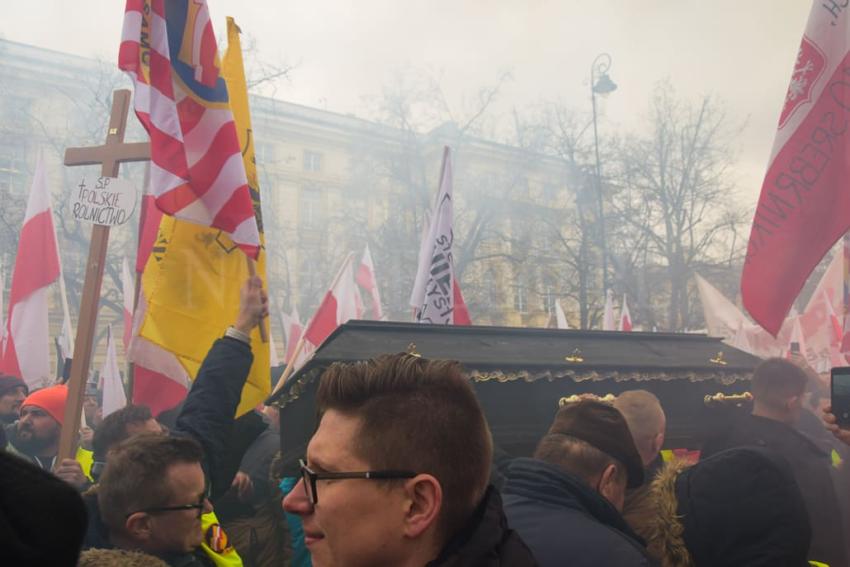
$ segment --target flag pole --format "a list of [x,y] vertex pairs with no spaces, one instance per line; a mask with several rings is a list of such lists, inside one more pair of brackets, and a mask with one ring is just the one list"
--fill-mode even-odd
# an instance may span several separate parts
[[[268,343],[268,332],[266,326],[266,319],[265,317],[259,321],[258,327],[261,340],[264,343]],[[256,264],[255,260],[246,255],[245,257],[246,259],[249,276],[253,277],[257,276]]]
[[305,341],[305,333],[302,333],[291,358],[288,362],[283,374],[281,376],[270,395],[276,394],[283,386],[294,370],[294,364],[303,349]]

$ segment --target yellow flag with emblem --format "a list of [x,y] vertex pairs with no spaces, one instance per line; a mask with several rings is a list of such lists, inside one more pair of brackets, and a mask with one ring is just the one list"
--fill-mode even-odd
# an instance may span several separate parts
[[[236,318],[240,301],[240,289],[249,276],[245,254],[221,231],[163,216],[154,248],[145,268],[143,282],[147,311],[139,332],[141,336],[173,353],[193,379],[212,344]],[[260,207],[260,197],[254,152],[254,146],[238,26],[228,17],[228,48],[223,60],[222,74],[227,85],[231,109],[238,134],[244,165],[260,233],[261,252],[256,263],[256,273],[266,285],[266,255]],[[254,358],[236,415],[241,416],[263,401],[270,393],[270,345],[261,341],[258,328],[252,332],[252,350]]]

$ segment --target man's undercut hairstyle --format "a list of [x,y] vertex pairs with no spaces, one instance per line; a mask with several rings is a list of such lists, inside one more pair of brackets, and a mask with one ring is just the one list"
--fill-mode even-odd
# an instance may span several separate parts
[[549,433],[542,438],[537,447],[533,456],[534,458],[548,463],[580,479],[593,488],[608,466],[613,465],[617,466],[617,480],[625,484],[627,480],[627,470],[623,463],[582,440],[567,435],[556,433]]
[[457,361],[429,360],[407,354],[384,355],[364,362],[334,364],[321,376],[316,401],[321,415],[330,409],[361,420],[353,452],[375,469],[410,470],[419,474],[430,474],[438,480],[443,492],[442,508],[439,519],[439,528],[442,536],[448,539],[464,527],[480,502],[487,487],[492,459],[492,440],[488,425],[473,389]]
[[153,418],[151,411],[147,406],[130,404],[108,415],[95,430],[92,443],[94,459],[98,461],[105,461],[108,450],[113,446],[125,440],[130,436],[126,427],[131,424],[142,424]]
[[102,517],[110,530],[123,530],[127,514],[149,508],[172,505],[173,492],[169,481],[168,470],[172,465],[201,463],[203,455],[200,445],[192,438],[145,433],[129,438],[111,449],[108,462],[100,479],[97,496]]
[[782,410],[790,399],[796,396],[801,396],[805,391],[809,378],[804,370],[789,360],[778,358],[770,358],[759,364],[755,369],[752,380],[752,393],[756,403],[763,404],[773,409]]
[[665,414],[658,398],[650,392],[645,390],[632,390],[621,393],[616,399],[613,405],[624,416],[636,445],[639,450],[648,451],[659,433],[663,433],[665,428]]

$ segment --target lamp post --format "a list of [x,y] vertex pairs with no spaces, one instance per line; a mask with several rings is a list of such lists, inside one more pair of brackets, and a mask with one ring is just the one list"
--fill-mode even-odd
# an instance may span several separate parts
[[602,190],[601,166],[599,152],[599,144],[597,122],[597,109],[596,98],[597,94],[604,96],[616,90],[617,86],[607,74],[612,62],[610,55],[606,53],[601,53],[594,60],[591,66],[591,93],[595,150],[598,209],[600,228],[600,243],[602,250],[602,271],[603,289],[606,293],[608,289],[608,259]]

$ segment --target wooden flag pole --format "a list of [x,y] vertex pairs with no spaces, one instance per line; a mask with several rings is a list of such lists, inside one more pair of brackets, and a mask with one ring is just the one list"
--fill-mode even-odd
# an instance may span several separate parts
[[270,395],[274,395],[282,388],[294,369],[294,363],[298,358],[304,346],[304,334],[303,332],[294,350],[292,358],[288,361],[285,369]]
[[[268,332],[266,328],[266,317],[260,320],[258,327],[261,340],[264,343],[268,343]],[[246,255],[245,257],[246,259],[249,276],[252,277],[257,276],[256,263],[253,259]]]
[[[70,378],[68,384],[68,394],[60,440],[57,462],[61,463],[62,459],[73,457],[77,441],[84,390],[92,357],[94,337],[110,229],[106,226],[95,225],[93,229],[82,295]],[[117,178],[121,162],[146,161],[150,159],[150,143],[123,143],[130,104],[130,90],[118,90],[113,93],[113,101],[105,145],[94,147],[67,148],[64,161],[66,166],[92,165],[98,164],[102,165],[101,176]]]

